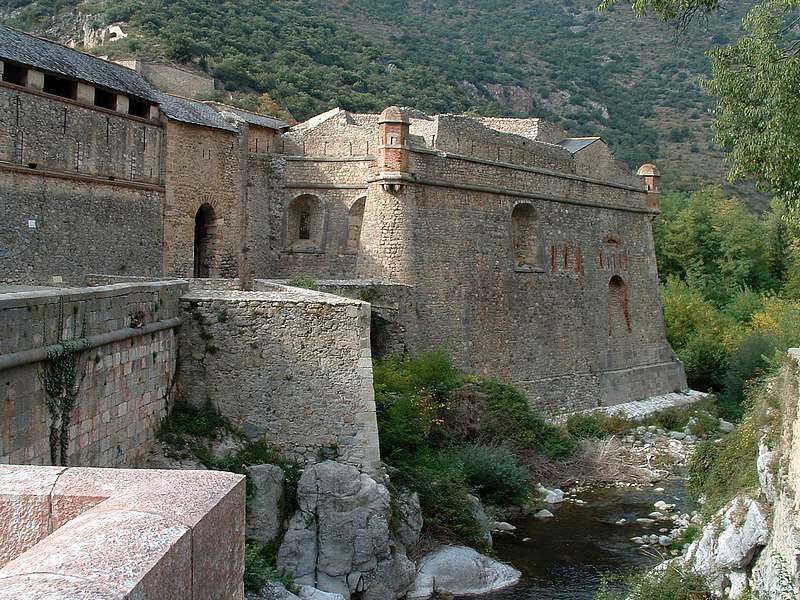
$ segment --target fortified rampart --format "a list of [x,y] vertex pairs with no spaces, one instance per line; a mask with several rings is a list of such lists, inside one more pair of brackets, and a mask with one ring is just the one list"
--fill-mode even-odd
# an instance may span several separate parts
[[308,463],[316,462],[320,456],[335,457],[373,474],[380,467],[370,348],[370,310],[368,304],[331,295],[256,281],[257,292],[194,291],[182,297],[181,364],[179,386],[181,396],[192,403],[212,402],[229,419],[253,439],[265,438],[280,447],[289,455]]
[[[4,407],[0,431],[0,463],[45,465],[61,463],[62,435],[68,464],[105,467],[140,466],[149,449],[173,391],[177,365],[177,327],[180,322],[178,300],[187,285],[174,283],[123,284],[68,290],[40,290],[0,295],[0,398]],[[77,392],[67,423],[57,405],[68,388]],[[72,366],[52,359],[62,351],[65,344],[73,344],[75,361]]]
[[[296,452],[307,458],[319,446],[361,438],[354,421],[370,404],[363,392],[367,375],[346,366],[364,360],[365,306],[264,289],[259,279],[311,278],[326,281],[322,289],[374,303],[372,346],[376,352],[416,352],[445,347],[463,369],[518,384],[536,406],[554,412],[618,403],[686,387],[685,377],[667,342],[661,310],[651,224],[659,209],[658,169],[649,164],[636,175],[619,165],[602,138],[571,138],[559,127],[541,120],[437,115],[392,107],[377,116],[334,109],[291,128],[277,120],[229,106],[186,99],[158,91],[137,72],[6,28],[0,28],[1,96],[10,108],[0,119],[7,146],[0,148],[0,193],[5,200],[0,227],[0,282],[82,282],[86,273],[148,277],[236,278],[254,297],[195,286],[182,306],[188,360],[184,391],[191,402],[209,397],[238,423],[293,440],[304,421],[316,441]],[[331,373],[341,378],[325,397],[325,410],[296,400],[302,411],[285,411],[276,382],[297,369],[290,394],[319,393],[321,381]],[[185,315],[195,311],[226,345],[225,353],[206,352],[205,330]],[[353,421],[343,428],[319,420],[322,413]],[[217,322],[213,312],[224,305],[237,319]],[[356,462],[373,463],[372,448],[363,444]],[[328,348],[332,356],[317,364],[317,345]],[[348,398],[341,385],[359,390]]]

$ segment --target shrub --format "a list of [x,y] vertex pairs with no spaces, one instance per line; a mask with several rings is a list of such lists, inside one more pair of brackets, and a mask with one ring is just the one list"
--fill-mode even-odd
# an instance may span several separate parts
[[684,363],[688,382],[691,388],[701,390],[721,390],[728,366],[728,352],[724,345],[719,339],[702,335],[689,339],[679,355]]
[[515,387],[494,381],[487,381],[482,384],[482,389],[487,395],[487,407],[482,426],[482,432],[490,439],[502,443],[508,441],[527,449],[538,450],[550,458],[566,458],[576,451],[578,444],[563,430],[546,422],[542,417],[530,409],[526,398]]
[[589,414],[583,413],[571,415],[567,420],[566,425],[567,431],[571,437],[577,440],[600,439],[607,436],[608,432],[604,426],[604,420],[599,414]]
[[426,527],[441,536],[462,541],[482,549],[484,544],[480,527],[471,511],[466,498],[470,491],[462,466],[452,453],[444,451],[434,451],[426,449],[420,452],[413,462],[399,464],[397,482],[418,493]]
[[307,277],[297,277],[288,281],[289,286],[317,291],[319,288],[317,283],[314,279]]
[[269,546],[265,546],[254,540],[246,541],[245,552],[245,563],[244,584],[245,590],[256,594],[260,592],[267,583],[274,581],[282,583],[290,591],[294,589],[292,577],[288,575],[280,576],[277,570],[275,549]]
[[527,500],[530,492],[529,475],[527,469],[521,466],[515,457],[507,449],[482,446],[465,446],[453,452],[454,458],[461,466],[467,482],[474,493],[484,502],[498,506],[521,505]]
[[762,376],[773,364],[772,360],[779,347],[778,341],[771,337],[759,334],[751,334],[744,341],[732,358],[725,378],[723,400],[728,405],[741,405],[744,398],[744,391],[745,385],[748,381]]
[[705,579],[699,574],[683,570],[673,565],[669,565],[664,570],[635,575],[627,578],[624,582],[626,590],[622,592],[612,590],[608,581],[604,581],[603,585],[596,600],[710,600],[714,597],[709,590]]

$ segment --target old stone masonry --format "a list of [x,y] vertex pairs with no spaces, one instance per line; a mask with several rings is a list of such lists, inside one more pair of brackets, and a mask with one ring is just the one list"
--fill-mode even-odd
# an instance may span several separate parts
[[[657,167],[644,164],[635,175],[615,160],[601,137],[575,137],[543,120],[424,114],[410,108],[389,107],[378,116],[335,109],[296,125],[222,104],[183,97],[213,91],[213,81],[181,69],[134,60],[116,64],[4,26],[0,29],[0,464],[139,468],[152,448],[159,423],[175,401],[212,405],[250,440],[266,439],[309,468],[334,455],[360,478],[335,492],[355,504],[367,497],[377,557],[355,554],[347,564],[314,562],[288,545],[281,558],[308,582],[382,599],[399,593],[393,585],[413,577],[400,540],[387,537],[387,491],[379,486],[380,460],[372,376],[373,356],[445,349],[461,370],[516,384],[535,407],[551,415],[627,403],[686,389],[684,370],[666,341],[651,223],[659,212],[660,186]],[[4,477],[49,507],[56,494],[36,473],[9,470]],[[314,540],[323,555],[337,536],[312,530],[297,516],[286,537]],[[222,480],[214,502],[241,505],[242,484]],[[164,516],[192,529],[225,511],[175,516],[163,505]],[[301,510],[328,510],[324,500],[313,496],[302,480]],[[334,466],[303,473],[331,483]],[[90,497],[116,503],[116,487]],[[31,544],[50,532],[45,517]]]

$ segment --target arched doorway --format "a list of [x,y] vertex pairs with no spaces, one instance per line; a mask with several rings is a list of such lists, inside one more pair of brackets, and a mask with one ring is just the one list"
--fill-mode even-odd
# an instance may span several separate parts
[[211,267],[211,262],[213,254],[214,239],[216,226],[216,218],[213,208],[208,204],[203,204],[198,210],[195,218],[194,241],[194,265],[193,274],[195,278],[206,278],[210,277]]

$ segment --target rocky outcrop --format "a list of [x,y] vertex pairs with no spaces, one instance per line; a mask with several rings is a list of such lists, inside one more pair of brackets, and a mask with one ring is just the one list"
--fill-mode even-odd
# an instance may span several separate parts
[[423,525],[423,521],[422,512],[419,501],[419,497],[417,493],[400,492],[394,496],[395,510],[394,533],[397,541],[405,547],[406,551],[410,551],[417,545]]
[[728,596],[733,599],[739,598],[748,588],[750,567],[757,552],[767,544],[769,533],[769,521],[767,513],[761,503],[751,497],[737,496],[704,527],[701,538],[692,543],[683,559],[685,566],[705,577],[713,592],[721,594],[727,590]]
[[404,546],[389,534],[390,497],[387,488],[351,466],[326,460],[306,470],[300,480],[297,493],[298,509],[291,519],[278,555],[278,569],[285,573],[292,573],[297,585],[309,585],[324,591],[338,593],[348,599],[356,592],[364,600],[392,600],[402,597],[414,581],[415,566],[406,556]]
[[471,548],[444,546],[420,560],[418,574],[413,588],[408,595],[408,600],[426,600],[436,594],[451,594],[457,596],[474,596],[488,593],[512,586],[519,582],[521,576],[520,572],[510,566],[480,554]]
[[284,500],[284,472],[279,466],[271,464],[252,465],[247,468],[247,476],[250,484],[247,508],[247,537],[267,545],[281,533],[282,527]]

